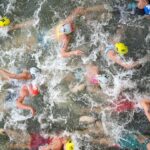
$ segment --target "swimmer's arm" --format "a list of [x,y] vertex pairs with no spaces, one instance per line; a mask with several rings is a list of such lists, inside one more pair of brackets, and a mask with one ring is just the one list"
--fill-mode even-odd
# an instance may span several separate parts
[[74,9],[71,13],[65,20],[65,22],[71,22],[77,17],[85,15],[89,13],[97,12],[104,13],[102,12],[107,12],[107,9],[105,9],[104,5],[95,5],[97,6],[87,7],[88,8],[82,7],[78,7]]
[[150,106],[150,100],[144,99],[140,102],[141,105],[144,110],[144,112],[148,120],[150,121],[150,107],[148,107],[148,104]]
[[63,50],[65,49],[61,49],[61,55],[63,58],[67,58],[73,56],[79,56],[83,54],[83,52],[79,50],[77,50],[66,52],[65,50],[67,49]]
[[85,14],[85,8],[83,7],[78,7],[74,9],[71,13],[64,21],[66,23],[75,21],[74,20],[74,19],[80,16]]
[[36,111],[35,112],[34,108],[25,104],[23,104],[23,103],[25,96],[20,96],[17,100],[16,105],[17,107],[24,110],[28,110],[31,111],[32,115],[33,116],[34,116]]
[[34,25],[35,21],[36,20],[31,20],[18,24],[16,24],[11,27],[9,31],[12,31],[18,29],[27,28]]
[[63,44],[62,44],[60,52],[62,57],[65,58],[69,57],[74,56],[82,55],[83,53],[83,52],[79,50],[69,51],[70,52],[67,51],[69,42],[70,40],[65,39],[64,41],[63,39]]
[[5,77],[9,79],[10,77],[12,79],[25,80],[31,79],[31,75],[28,73],[23,72],[23,73],[18,74],[12,73],[2,69],[0,69],[0,74],[1,74]]
[[21,109],[30,110],[31,108],[32,107],[24,104],[23,103],[25,96],[19,96],[16,103],[17,107]]
[[125,62],[122,60],[121,59],[118,55],[119,54],[117,54],[112,51],[111,51],[106,55],[110,58],[109,59],[121,66],[127,69],[131,69],[139,65],[138,61],[131,64],[130,62],[130,64],[126,62]]

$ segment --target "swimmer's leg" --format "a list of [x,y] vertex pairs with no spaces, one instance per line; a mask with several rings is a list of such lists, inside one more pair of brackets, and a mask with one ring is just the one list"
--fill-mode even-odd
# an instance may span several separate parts
[[0,74],[1,74],[7,79],[11,78],[12,79],[30,79],[31,77],[31,75],[27,72],[22,71],[24,72],[23,73],[17,74],[9,72],[3,69],[0,69]]

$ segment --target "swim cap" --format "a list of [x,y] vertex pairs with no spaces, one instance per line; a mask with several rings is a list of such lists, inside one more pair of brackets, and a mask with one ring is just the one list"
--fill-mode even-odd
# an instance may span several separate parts
[[73,32],[73,28],[72,24],[65,24],[61,26],[60,30],[62,33],[69,34]]
[[39,69],[35,67],[31,67],[30,70],[30,74],[31,74],[33,79],[37,78],[36,77],[40,72],[40,70]]
[[28,85],[28,89],[30,94],[34,96],[36,96],[40,94],[40,92],[38,88],[38,85],[33,82],[32,83]]
[[105,74],[101,74],[103,75],[98,75],[97,77],[101,84],[107,84],[108,83],[108,79]]
[[67,148],[64,150],[74,150],[74,142],[73,144],[72,140],[68,140],[68,141],[65,146]]
[[123,43],[116,43],[115,45],[117,53],[121,55],[124,55],[128,53],[128,47]]
[[150,15],[150,3],[148,6],[147,4],[144,8],[144,11],[146,15]]
[[0,19],[0,27],[8,26],[10,24],[10,20],[6,17],[4,17]]

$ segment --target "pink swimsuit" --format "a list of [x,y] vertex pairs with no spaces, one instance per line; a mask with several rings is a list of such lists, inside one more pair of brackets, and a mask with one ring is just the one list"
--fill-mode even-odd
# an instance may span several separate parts
[[50,144],[51,143],[53,138],[48,138],[46,139],[44,138],[40,135],[36,133],[32,133],[34,134],[31,134],[30,149],[31,150],[38,150],[39,146],[46,145],[46,144]]
[[99,80],[94,76],[90,78],[90,83],[96,85],[100,84],[99,83]]

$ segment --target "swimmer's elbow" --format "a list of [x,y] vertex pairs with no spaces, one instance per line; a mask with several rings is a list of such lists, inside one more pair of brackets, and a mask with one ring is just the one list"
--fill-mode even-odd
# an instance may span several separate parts
[[22,102],[20,102],[17,98],[16,105],[19,109],[20,108],[22,104]]
[[16,106],[19,107],[21,106],[24,99],[23,97],[19,97],[16,101]]

